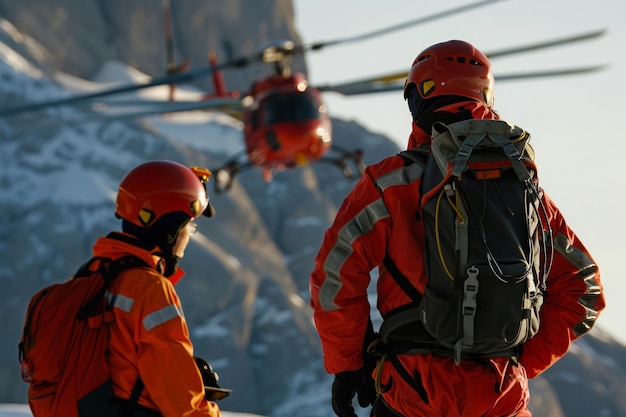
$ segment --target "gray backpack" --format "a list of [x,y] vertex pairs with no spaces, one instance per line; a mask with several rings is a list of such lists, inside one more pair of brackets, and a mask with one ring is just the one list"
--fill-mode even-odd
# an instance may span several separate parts
[[[428,281],[423,292],[416,301],[420,324],[443,350],[449,350],[458,364],[463,356],[492,356],[509,355],[516,347],[535,335],[539,328],[539,315],[546,279],[552,258],[550,229],[537,185],[533,151],[528,142],[530,135],[520,128],[498,120],[468,120],[447,125],[434,123],[430,151],[419,149],[401,152],[402,157],[423,166],[421,210],[426,233],[425,262]],[[408,281],[398,284],[408,292],[417,293],[407,289]],[[392,276],[398,280],[392,266]]]

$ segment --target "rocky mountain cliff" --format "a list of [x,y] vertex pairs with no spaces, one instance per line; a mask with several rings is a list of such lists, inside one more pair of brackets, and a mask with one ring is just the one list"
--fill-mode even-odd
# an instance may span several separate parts
[[[31,52],[31,59],[36,59],[48,72],[59,70],[87,79],[93,77],[99,70],[102,62],[113,60],[124,62],[151,76],[161,76],[166,74],[167,59],[165,22],[161,0],[129,0],[112,2],[104,0],[54,0],[50,1],[32,0],[0,0],[0,14],[14,26],[19,33],[34,38],[43,47]],[[288,39],[298,43],[299,37],[294,25],[292,0],[230,0],[226,2],[217,0],[170,1],[171,29],[175,64],[180,64],[187,59],[190,69],[207,66],[207,51],[214,51],[221,62],[258,52],[262,44],[279,39]],[[225,82],[232,88],[245,90],[263,67],[255,65],[224,73]],[[303,57],[296,57],[294,64],[300,70],[304,69]],[[208,80],[197,82],[207,90],[212,87]]]
[[[182,263],[188,275],[177,287],[189,322],[197,355],[209,360],[220,374],[222,385],[235,391],[221,404],[224,409],[276,416],[330,416],[330,378],[324,371],[319,344],[308,306],[308,279],[319,244],[339,205],[354,183],[344,179],[340,171],[317,165],[279,173],[271,183],[264,183],[257,171],[244,172],[229,193],[211,196],[218,213],[215,219],[200,219],[200,234],[193,240]],[[70,275],[90,254],[93,240],[120,226],[113,214],[116,187],[123,174],[133,166],[148,159],[171,159],[190,165],[217,167],[233,151],[223,143],[241,143],[241,131],[219,118],[205,122],[201,137],[181,129],[161,129],[154,119],[142,121],[117,121],[68,124],[58,120],[89,117],[88,110],[55,108],[32,114],[0,119],[0,282],[4,286],[0,298],[0,402],[25,402],[26,384],[20,383],[16,352],[27,300],[36,289]],[[0,0],[0,107],[61,96],[64,90],[50,79],[57,69],[87,79],[98,73],[105,62],[115,59],[155,76],[163,75],[165,60],[160,4],[152,0],[128,0],[121,2],[66,0]],[[290,0],[262,1],[257,0],[209,1],[189,0],[171,5],[177,51],[195,67],[205,66],[206,52],[212,49],[225,58],[255,52],[259,44],[278,38],[299,39],[293,25],[293,7]],[[626,416],[626,349],[601,332],[596,330],[573,347],[571,353],[552,369],[532,382],[532,409],[537,416]],[[335,141],[345,148],[361,147],[369,164],[399,150],[390,140],[349,122],[334,120]],[[258,74],[257,70],[248,69],[224,74],[229,87],[244,90]]]

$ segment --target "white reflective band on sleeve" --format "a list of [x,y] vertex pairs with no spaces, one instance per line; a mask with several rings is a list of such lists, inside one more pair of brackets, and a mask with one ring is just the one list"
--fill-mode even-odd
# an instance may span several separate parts
[[602,294],[602,289],[597,279],[598,268],[589,256],[582,250],[572,245],[568,238],[563,234],[559,233],[554,240],[554,247],[562,256],[578,269],[576,277],[584,281],[586,288],[586,292],[577,301],[585,308],[586,313],[583,319],[573,327],[575,334],[579,337],[586,333],[592,328],[596,321],[599,314],[595,307],[596,301]]
[[130,312],[134,302],[132,298],[119,294],[108,294],[107,298],[110,306],[114,308],[118,308],[126,312]]
[[149,331],[155,327],[177,317],[184,317],[182,310],[178,306],[174,305],[169,305],[162,308],[147,315],[142,321],[146,331]]
[[353,251],[352,244],[360,237],[372,231],[377,221],[390,216],[388,211],[382,199],[378,199],[367,206],[362,210],[344,226],[339,230],[337,241],[335,245],[330,251],[324,264],[324,269],[326,277],[320,288],[319,299],[321,307],[326,311],[331,311],[339,308],[334,301],[335,296],[339,293],[343,284],[341,278],[341,269],[346,260],[352,255]]
[[557,251],[562,255],[570,262],[578,268],[582,270],[590,266],[594,265],[592,260],[581,250],[572,245],[568,239],[563,233],[558,233],[554,239],[554,246]]
[[424,168],[420,165],[416,163],[398,169],[378,178],[376,182],[377,187],[382,191],[385,191],[389,187],[401,185],[407,185],[421,178],[424,171]]

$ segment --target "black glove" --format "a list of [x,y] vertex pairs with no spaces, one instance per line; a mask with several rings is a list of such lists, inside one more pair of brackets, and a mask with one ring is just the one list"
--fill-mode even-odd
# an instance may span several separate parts
[[231,390],[222,388],[218,384],[219,377],[210,364],[202,358],[194,357],[194,359],[199,370],[202,378],[205,390],[205,398],[210,401],[216,401],[225,398],[230,394]]
[[363,370],[364,386],[357,392],[359,397],[359,404],[363,407],[374,404],[378,395],[375,386],[375,381],[372,375],[378,364],[379,354],[375,353],[378,340],[379,340],[378,334],[374,332],[370,321],[368,330],[364,342],[364,366]]
[[338,417],[357,417],[357,416],[351,403],[356,393],[360,407],[367,407],[372,403],[365,383],[363,369],[354,371],[346,371],[336,374],[332,387],[332,406],[333,410]]

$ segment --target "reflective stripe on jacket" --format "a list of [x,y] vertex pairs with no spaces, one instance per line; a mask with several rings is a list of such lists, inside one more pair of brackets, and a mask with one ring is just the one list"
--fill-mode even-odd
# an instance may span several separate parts
[[109,363],[116,397],[128,399],[139,374],[145,385],[139,400],[140,405],[159,411],[165,417],[222,416],[216,404],[205,400],[202,379],[193,357],[193,350],[180,301],[171,282],[157,271],[160,260],[157,249],[150,251],[138,247],[130,243],[108,237],[99,239],[93,247],[94,255],[114,259],[131,254],[139,257],[154,268],[142,267],[125,270],[111,283],[108,298],[112,306],[116,321],[111,330]]

